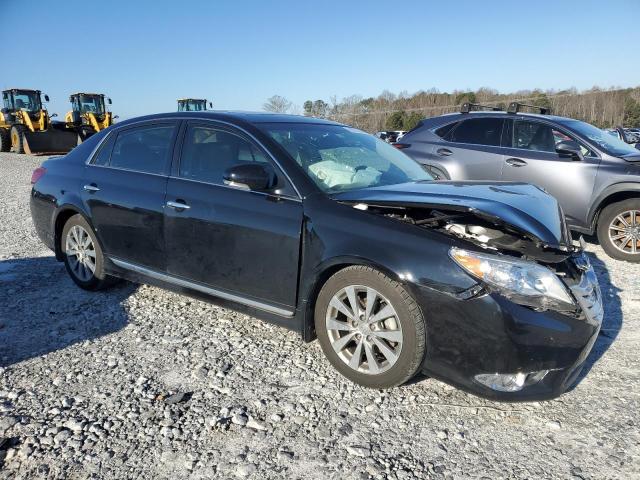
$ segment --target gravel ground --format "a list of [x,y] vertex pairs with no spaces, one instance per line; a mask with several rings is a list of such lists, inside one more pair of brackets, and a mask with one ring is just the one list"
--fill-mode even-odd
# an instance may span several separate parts
[[30,174],[41,159],[0,153],[0,478],[282,478],[399,478],[638,478],[640,474],[640,390],[639,381],[640,301],[638,267],[611,260],[594,244],[588,245],[592,260],[597,269],[606,303],[605,327],[588,361],[591,368],[573,390],[554,401],[522,404],[495,403],[477,398],[427,378],[390,391],[367,390],[349,383],[333,371],[316,343],[304,344],[296,334],[221,308],[152,287],[123,284],[107,292],[87,293],[74,286],[63,268],[35,236],[28,208]]

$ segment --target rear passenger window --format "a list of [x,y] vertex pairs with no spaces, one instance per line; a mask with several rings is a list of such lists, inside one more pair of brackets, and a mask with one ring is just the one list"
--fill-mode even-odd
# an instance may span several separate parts
[[160,174],[166,172],[170,156],[175,125],[155,125],[124,130],[119,133],[111,155],[110,167],[120,168],[142,172]]
[[189,126],[186,133],[180,164],[180,177],[223,185],[223,173],[231,167],[241,164],[254,162],[269,163],[262,152],[255,146],[246,140],[234,134],[213,128],[201,126]]
[[115,139],[117,135],[115,134],[109,134],[106,140],[104,140],[93,160],[91,163],[94,165],[104,166],[109,164],[109,162]]
[[450,135],[454,128],[455,127],[457,126],[459,122],[453,122],[455,123],[448,124],[439,128],[435,130],[435,134],[442,138],[446,140],[450,140]]
[[454,142],[490,146],[500,146],[501,142],[501,137],[504,120],[499,118],[474,118],[463,121],[450,133],[450,141]]

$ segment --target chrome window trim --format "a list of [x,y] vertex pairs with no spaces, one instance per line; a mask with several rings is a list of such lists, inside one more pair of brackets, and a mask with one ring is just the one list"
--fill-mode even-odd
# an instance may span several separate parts
[[302,199],[300,198],[287,195],[278,194],[273,192],[264,192],[253,190],[249,190],[235,186],[210,182],[199,180],[176,176],[170,175],[169,174],[168,178],[174,180],[178,180],[192,182],[210,186],[221,187],[238,191],[242,191],[248,193],[258,194],[270,197],[276,197],[297,202],[302,204]]
[[140,265],[124,261],[113,257],[108,257],[112,262],[119,267],[154,278],[158,280],[194,290],[223,299],[231,301],[271,313],[290,318],[294,317],[294,311],[289,310],[271,305],[244,297],[219,290],[196,283],[177,277],[144,267]]
[[[108,137],[123,128],[136,125],[157,122],[168,121],[173,120],[211,123],[213,126],[217,123],[237,129],[250,138],[264,150],[272,161],[276,164],[278,168],[283,174],[291,185],[300,200],[304,199],[297,187],[279,161],[273,155],[267,147],[252,134],[243,128],[233,123],[218,119],[176,116],[136,121],[122,126],[115,126],[115,128],[104,136],[85,161],[85,165],[97,167],[91,163],[98,149]],[[117,170],[130,171],[141,173],[148,173],[132,170],[128,170],[116,167],[105,167]]]

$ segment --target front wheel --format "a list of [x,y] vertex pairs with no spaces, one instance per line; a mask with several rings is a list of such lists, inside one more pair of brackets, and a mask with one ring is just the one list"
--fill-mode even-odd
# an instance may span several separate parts
[[337,272],[323,285],[317,300],[315,310],[315,323],[317,336],[324,353],[336,370],[351,381],[367,387],[380,389],[393,387],[404,383],[413,377],[420,367],[425,353],[425,322],[419,307],[402,285],[374,269],[363,266],[352,266]]
[[100,246],[88,222],[81,215],[77,214],[68,219],[63,229],[61,237],[61,248],[64,255],[64,262],[68,273],[76,285],[86,290],[99,290],[111,284],[111,278],[104,273],[104,257]]
[[11,151],[15,153],[21,154],[25,154],[25,127],[22,125],[15,125],[11,127],[10,140],[11,138]]
[[609,256],[616,259],[637,263],[640,262],[640,198],[634,198],[611,204],[604,208],[599,217],[597,228],[598,239],[602,247]]

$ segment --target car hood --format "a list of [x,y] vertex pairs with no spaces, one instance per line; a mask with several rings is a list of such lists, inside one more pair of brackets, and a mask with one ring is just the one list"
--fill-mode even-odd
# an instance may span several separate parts
[[446,181],[428,182],[417,182],[353,190],[332,195],[335,200],[352,203],[363,203],[371,205],[436,208],[444,208],[448,210],[472,212],[498,224],[506,224],[548,247],[566,250],[572,246],[571,238],[561,209],[556,199],[540,188],[530,184],[512,182]]

